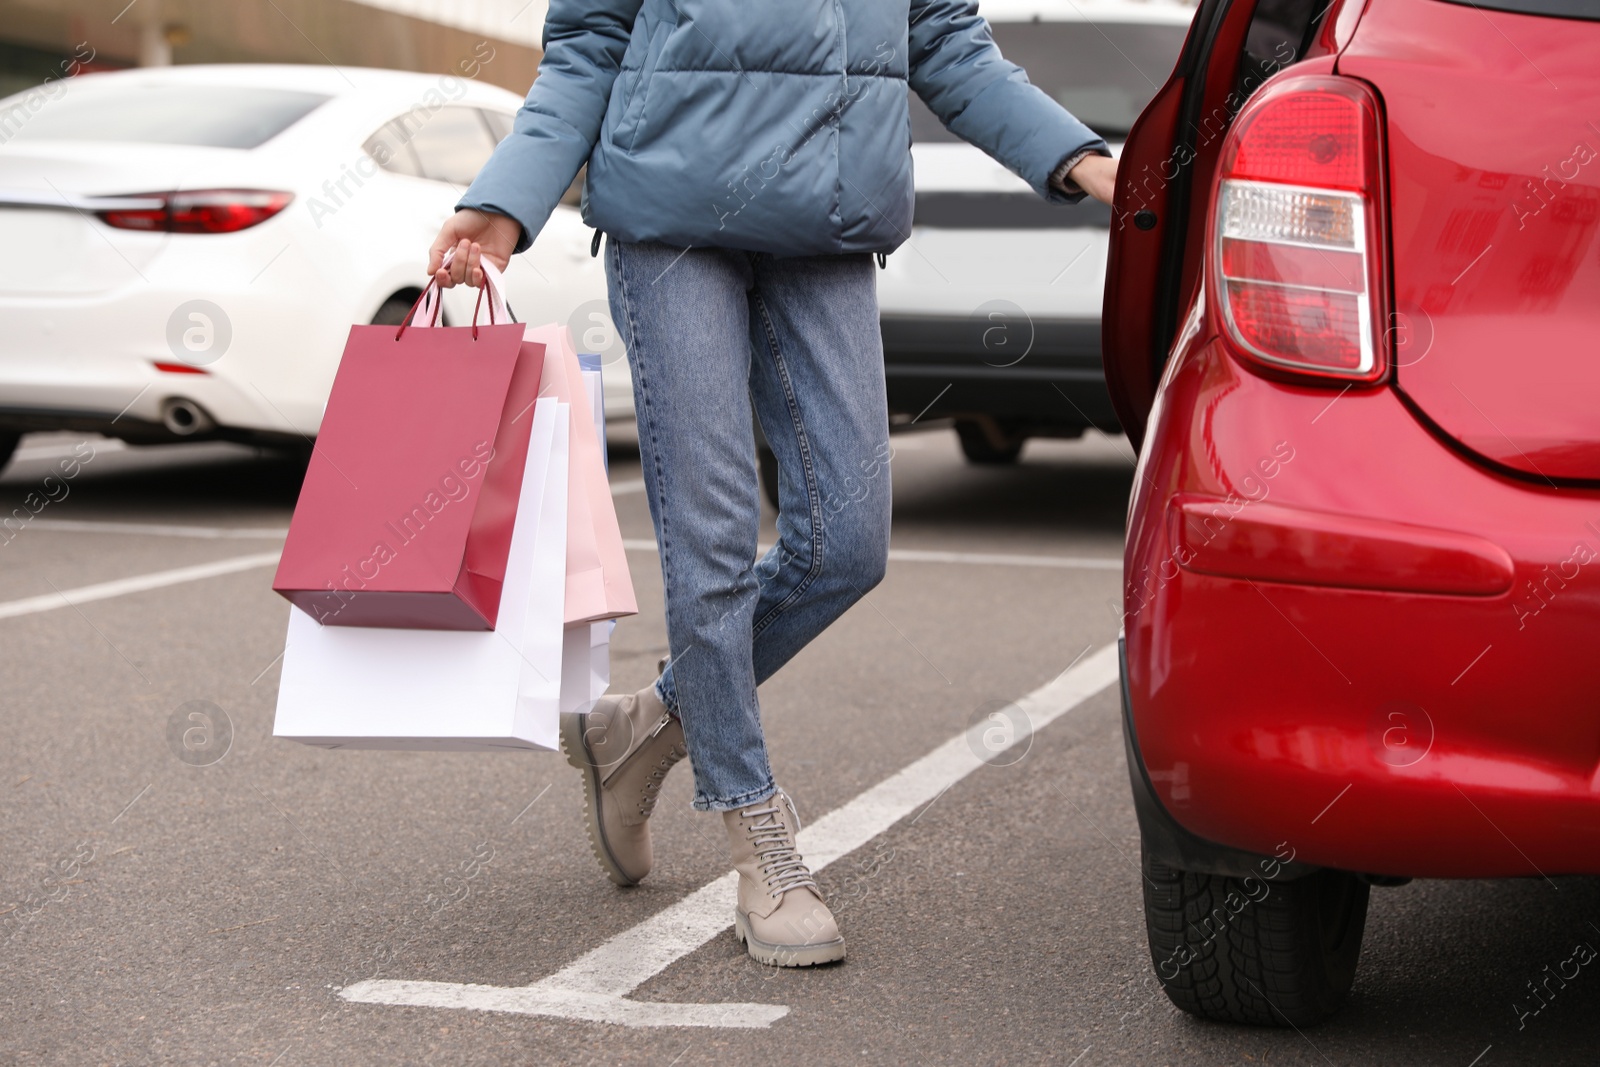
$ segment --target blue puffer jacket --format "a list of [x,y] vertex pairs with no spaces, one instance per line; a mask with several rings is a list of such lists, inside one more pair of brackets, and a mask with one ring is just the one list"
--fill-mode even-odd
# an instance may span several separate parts
[[551,0],[544,30],[545,56],[512,135],[501,144],[459,204],[512,216],[524,227],[518,252],[529,245],[584,162],[589,162],[583,205],[585,222],[621,240],[734,248],[791,255],[893,250],[909,236],[914,202],[907,83],[952,132],[989,153],[1050,200],[1070,199],[1049,186],[1049,175],[1066,157],[1105,142],[1034,86],[1019,67],[1003,59],[971,0]]

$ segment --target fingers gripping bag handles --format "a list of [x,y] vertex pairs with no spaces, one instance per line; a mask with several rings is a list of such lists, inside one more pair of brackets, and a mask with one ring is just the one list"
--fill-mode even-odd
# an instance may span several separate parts
[[[471,327],[439,327],[440,301],[432,280],[400,327],[353,325],[336,376],[272,587],[324,626],[491,630],[496,622],[543,362],[543,345],[523,343],[524,326],[510,322],[498,271],[485,261],[485,281]],[[488,292],[488,326],[477,321]]]

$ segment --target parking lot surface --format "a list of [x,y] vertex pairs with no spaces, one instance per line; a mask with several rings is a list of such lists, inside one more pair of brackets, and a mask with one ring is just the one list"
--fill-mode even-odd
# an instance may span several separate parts
[[[748,960],[729,928],[641,963],[630,937],[654,944],[728,868],[719,820],[689,810],[690,775],[675,773],[653,821],[658,868],[641,887],[619,891],[598,872],[583,836],[578,775],[557,755],[321,751],[270,737],[288,605],[270,590],[271,565],[292,509],[302,468],[280,458],[228,445],[128,449],[91,437],[92,458],[0,543],[0,1063],[123,1064],[934,1063],[947,1064],[1592,1064],[1600,1032],[1600,974],[1550,979],[1581,943],[1600,946],[1600,884],[1592,879],[1420,883],[1374,891],[1362,964],[1349,1005],[1332,1023],[1304,1032],[1204,1025],[1172,1010],[1154,980],[1141,915],[1137,828],[1129,797],[1111,659],[1131,458],[1121,438],[1032,442],[1015,468],[969,467],[946,429],[895,438],[895,525],[889,578],[761,691],[776,774],[825,843],[851,844],[819,874],[850,943],[845,964],[817,970],[771,970]],[[636,457],[621,440],[610,471],[642,613],[619,624],[612,646],[614,690],[645,685],[665,648],[660,579]],[[84,439],[54,434],[30,438],[0,482],[4,511],[19,507]],[[601,960],[629,1008],[517,992]],[[429,1007],[350,995],[432,982]],[[989,722],[1010,731],[982,763],[960,752]],[[861,796],[918,801],[873,808]]]

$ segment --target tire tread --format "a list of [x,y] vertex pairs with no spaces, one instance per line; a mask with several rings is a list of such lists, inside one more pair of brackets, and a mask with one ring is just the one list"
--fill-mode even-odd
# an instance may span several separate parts
[[[1293,881],[1253,880],[1268,891],[1260,900],[1252,900],[1244,879],[1182,871],[1146,859],[1144,890],[1147,933],[1156,974],[1171,1002],[1182,1011],[1211,1020],[1261,1026],[1303,1026],[1320,1022],[1338,1010],[1353,982],[1370,889],[1349,873],[1324,870]],[[1169,972],[1186,944],[1193,959],[1170,978],[1162,973],[1163,962]],[[1236,911],[1229,907],[1230,893],[1246,903]],[[1331,921],[1335,935],[1328,945],[1324,926]],[[1217,922],[1218,909],[1226,922]]]

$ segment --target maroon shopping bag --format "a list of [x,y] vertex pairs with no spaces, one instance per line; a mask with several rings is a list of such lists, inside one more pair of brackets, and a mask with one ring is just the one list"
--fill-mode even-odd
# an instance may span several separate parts
[[523,343],[524,325],[506,323],[466,327],[422,328],[410,325],[416,306],[402,326],[352,326],[272,587],[324,625],[472,630],[495,628],[543,362],[543,345]]

